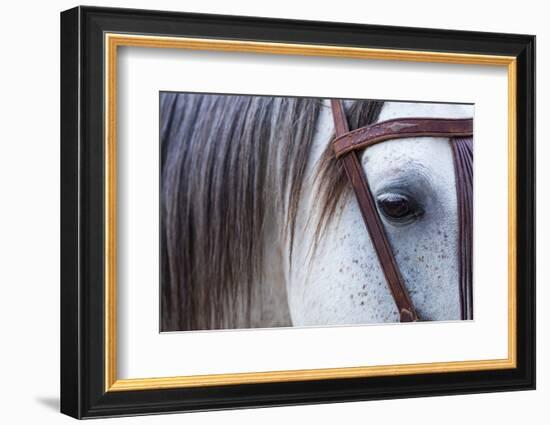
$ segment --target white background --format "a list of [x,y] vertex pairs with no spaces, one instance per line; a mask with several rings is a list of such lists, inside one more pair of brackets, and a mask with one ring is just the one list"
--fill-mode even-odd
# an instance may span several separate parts
[[[0,307],[0,319],[2,334],[0,357],[0,392],[2,423],[69,423],[70,419],[58,414],[59,366],[59,11],[76,5],[66,0],[39,3],[23,2],[4,5],[2,16],[2,58],[0,70],[1,115],[0,171],[3,207],[0,213],[0,271],[3,290]],[[542,303],[550,299],[547,284],[550,271],[546,260],[550,255],[550,249],[542,241],[550,236],[548,221],[538,220],[538,390],[534,392],[492,394],[310,406],[120,419],[110,422],[133,423],[170,423],[211,424],[222,422],[239,424],[312,422],[319,423],[347,422],[449,424],[462,424],[468,421],[508,424],[525,422],[546,424],[549,416],[546,405],[550,396],[549,355],[549,313]],[[296,1],[260,2],[202,0],[189,2],[159,0],[153,3],[145,1],[98,1],[96,5],[167,9],[201,12],[248,15],[491,31],[534,33],[538,38],[538,118],[542,124],[550,113],[546,97],[549,87],[547,77],[550,73],[550,36],[543,1],[497,2],[462,1],[448,4],[436,1],[355,2],[351,1],[302,3]],[[545,183],[550,177],[549,167],[540,166],[538,173],[538,208],[540,218],[550,207]],[[540,142],[537,153],[540,165],[550,153],[548,144]],[[549,130],[540,124],[539,141],[550,140]]]
[[[118,298],[118,378],[139,378],[207,374],[441,362],[445,361],[502,359],[507,357],[507,268],[501,266],[507,262],[508,214],[495,215],[494,211],[508,211],[508,144],[506,123],[508,116],[507,89],[507,68],[503,66],[411,63],[333,58],[283,56],[178,50],[149,49],[130,47],[119,52],[118,127],[118,235]],[[475,320],[450,323],[425,322],[401,326],[385,325],[209,332],[159,333],[159,285],[158,226],[159,220],[158,99],[160,90],[340,97],[373,98],[475,103],[474,184],[474,280]],[[491,165],[491,173],[486,172],[487,164]],[[223,346],[223,356],[218,355]]]

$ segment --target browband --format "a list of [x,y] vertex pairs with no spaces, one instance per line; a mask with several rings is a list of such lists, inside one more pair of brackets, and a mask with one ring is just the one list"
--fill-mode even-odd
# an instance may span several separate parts
[[332,146],[337,158],[352,150],[364,149],[377,143],[391,139],[417,137],[464,137],[473,135],[473,119],[463,119],[431,118],[400,118],[380,122],[341,134],[334,140]]

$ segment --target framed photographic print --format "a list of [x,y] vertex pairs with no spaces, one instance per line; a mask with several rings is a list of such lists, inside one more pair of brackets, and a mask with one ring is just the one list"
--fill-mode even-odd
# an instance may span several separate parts
[[78,7],[61,13],[61,222],[61,412],[79,418],[530,389],[535,388],[535,339],[534,100],[535,36],[86,7]]

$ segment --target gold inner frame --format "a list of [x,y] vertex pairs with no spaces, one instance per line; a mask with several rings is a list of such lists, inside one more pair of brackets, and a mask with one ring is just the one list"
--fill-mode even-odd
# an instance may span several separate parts
[[[517,250],[516,215],[516,58],[512,56],[502,56],[346,47],[321,45],[293,44],[227,40],[171,37],[106,33],[104,41],[105,51],[105,196],[105,365],[105,391],[121,391],[278,382],[380,376],[506,369],[516,367],[516,254]],[[500,66],[507,67],[508,77],[508,357],[504,359],[444,362],[316,369],[163,377],[118,379],[116,369],[117,356],[116,291],[116,186],[116,150],[117,48],[120,46],[261,53],[270,54],[337,57],[348,58]]]

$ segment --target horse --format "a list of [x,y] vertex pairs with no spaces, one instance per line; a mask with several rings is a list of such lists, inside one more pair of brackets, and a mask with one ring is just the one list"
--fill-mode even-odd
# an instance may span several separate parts
[[[160,92],[160,181],[161,331],[348,325],[398,322],[399,315],[343,167],[330,148],[335,134],[330,99],[292,97]],[[459,286],[461,257],[471,256],[470,240],[461,240],[453,149],[447,137],[414,137],[391,140],[366,148],[359,157],[407,290],[421,321],[461,320],[461,300]],[[473,105],[369,100],[344,100],[345,114],[351,129],[391,119],[407,117],[473,118]]]

